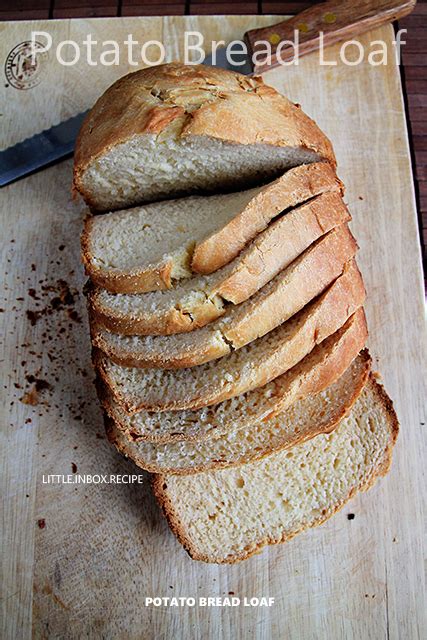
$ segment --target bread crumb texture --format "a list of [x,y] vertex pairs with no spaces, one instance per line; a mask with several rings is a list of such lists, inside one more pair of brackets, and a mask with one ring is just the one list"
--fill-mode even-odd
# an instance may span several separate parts
[[343,506],[357,491],[369,488],[378,476],[387,473],[391,460],[391,452],[397,436],[398,424],[391,402],[377,383],[371,379],[352,411],[331,434],[320,435],[305,443],[273,455],[261,461],[239,467],[204,473],[193,476],[158,476],[154,484],[155,491],[169,518],[171,526],[194,558],[214,562],[230,562],[243,559],[265,545],[286,541],[303,530],[321,523]]

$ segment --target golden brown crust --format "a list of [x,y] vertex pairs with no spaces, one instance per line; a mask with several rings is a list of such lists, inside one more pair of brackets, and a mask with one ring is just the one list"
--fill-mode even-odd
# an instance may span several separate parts
[[169,335],[187,332],[200,328],[224,314],[225,308],[214,299],[206,299],[205,303],[198,306],[190,313],[182,309],[172,307],[159,313],[142,313],[138,315],[131,315],[112,308],[105,308],[100,298],[100,291],[95,287],[88,287],[87,294],[88,305],[94,322],[104,327],[113,333],[125,335]]
[[81,193],[90,206],[96,208],[96,204],[85,189],[83,181],[84,172],[92,162],[114,147],[138,135],[163,133],[169,126],[173,126],[181,137],[203,136],[226,142],[242,144],[263,144],[310,149],[335,167],[335,159],[331,144],[314,122],[295,105],[264,83],[261,78],[250,78],[236,73],[201,65],[185,65],[176,62],[140,70],[123,77],[112,85],[98,100],[84,121],[76,143],[74,166],[74,188]]
[[278,273],[288,266],[298,257],[315,241],[332,229],[349,221],[351,217],[339,193],[332,192],[322,194],[297,208],[287,215],[273,223],[266,231],[255,239],[250,247],[252,251],[247,256],[243,256],[236,268],[212,288],[212,292],[220,296],[227,301],[238,304],[246,300]]
[[[354,358],[360,352],[360,357],[364,360],[368,371],[371,369],[371,359],[367,350],[360,351],[365,346],[368,335],[368,329],[364,310],[360,309],[347,324],[347,328],[343,336],[334,350],[326,355],[321,362],[321,366],[317,367],[312,378],[308,377],[298,390],[298,395],[297,399],[317,393],[327,388],[338,380],[351,363]],[[272,382],[277,389],[274,393],[277,397],[278,401],[274,411],[264,417],[264,421],[278,416],[283,410],[283,401],[280,401],[280,394],[281,376]]]
[[[244,316],[238,307],[234,308],[232,321],[223,329],[224,337],[237,348],[244,346],[258,337],[264,335],[280,324],[284,303],[289,297],[288,286],[278,287],[276,291],[257,300],[255,304],[251,304],[251,298],[245,309]],[[342,266],[342,256],[355,255],[357,248],[357,243],[346,225],[341,225],[319,241],[316,245],[309,248],[307,254],[302,256],[303,260],[302,267],[294,284],[298,284],[298,290],[292,290],[292,296],[298,299],[302,291],[311,286],[314,273],[318,281],[330,282],[329,276],[338,264]],[[349,272],[357,270],[361,280],[361,277],[354,259],[348,261],[344,267],[344,274],[350,277]],[[360,287],[359,279],[355,278],[353,282]]]
[[235,563],[248,558],[258,552],[267,545],[284,543],[306,530],[322,524],[341,509],[346,503],[360,491],[366,491],[373,486],[379,477],[386,475],[391,465],[393,448],[396,441],[399,429],[399,424],[392,402],[382,386],[377,383],[374,377],[370,376],[369,383],[373,389],[379,403],[381,403],[388,418],[388,424],[390,436],[389,442],[382,459],[370,475],[357,487],[353,487],[345,499],[332,507],[328,511],[308,525],[291,532],[284,532],[282,536],[276,539],[268,537],[249,545],[245,551],[241,553],[227,556],[223,558],[211,557],[199,552],[188,537],[179,515],[167,493],[167,476],[161,475],[154,475],[152,479],[153,492],[167,520],[172,531],[189,554],[193,559],[212,563]]
[[[269,449],[258,449],[246,454],[245,458],[213,460],[207,463],[185,467],[164,467],[146,461],[136,450],[135,442],[130,439],[129,434],[123,433],[119,426],[106,410],[108,420],[106,424],[107,437],[120,453],[133,460],[136,465],[153,474],[172,475],[193,475],[201,472],[212,471],[223,468],[238,467],[248,463],[261,460],[273,454],[292,447],[310,440],[316,436],[322,434],[330,433],[336,428],[340,421],[347,417],[353,406],[361,394],[367,382],[370,371],[371,361],[369,354],[366,350],[361,356],[365,361],[365,366],[360,375],[354,382],[354,388],[346,403],[334,408],[335,413],[326,421],[312,424],[306,430],[296,433],[288,434],[288,439],[284,438],[281,443]],[[278,413],[274,419],[281,419]],[[363,335],[362,346],[366,340]],[[354,353],[350,355],[354,358]]]
[[319,162],[308,165],[303,165],[289,170],[280,178],[269,184],[249,202],[247,206],[239,214],[223,227],[196,245],[192,258],[191,267],[194,272],[207,275],[222,267],[236,257],[246,244],[264,230],[274,216],[282,212],[286,208],[291,208],[315,196],[328,191],[338,191],[342,197],[344,190],[343,184],[337,177],[331,166],[325,162]]
[[255,90],[246,95],[244,105],[240,94],[231,93],[227,98],[216,103],[209,103],[192,114],[193,117],[185,122],[182,133],[183,136],[196,136],[205,135],[228,142],[243,144],[265,144],[278,146],[301,147],[319,154],[335,166],[335,159],[331,144],[313,121],[301,110],[300,106],[294,104],[271,87],[264,84],[261,78],[253,78],[257,85]]
[[[271,220],[280,213],[305,202],[316,196],[332,192],[337,194],[335,200],[321,199],[326,207],[330,205],[331,211],[323,211],[323,218],[333,218],[334,211],[341,212],[344,220],[344,205],[341,198],[343,191],[342,184],[329,164],[324,161],[308,165],[304,165],[288,170],[282,177],[263,188],[231,221],[196,245],[193,251],[191,267],[193,271],[202,274],[209,274],[232,261],[247,244],[265,230]],[[172,288],[173,257],[164,258],[162,262],[150,266],[123,270],[108,268],[96,263],[91,246],[96,229],[94,216],[87,216],[81,238],[82,260],[87,274],[95,285],[102,287],[113,293],[141,293]],[[229,294],[232,302],[235,289],[241,289],[243,294],[248,285],[248,273],[253,275],[253,281],[257,273],[261,271],[260,265],[251,267],[244,270],[238,283],[234,287],[232,277],[230,282],[225,284],[225,297]],[[296,231],[288,240],[299,239]],[[277,247],[273,247],[279,261],[280,257]],[[346,218],[350,219],[348,212]]]

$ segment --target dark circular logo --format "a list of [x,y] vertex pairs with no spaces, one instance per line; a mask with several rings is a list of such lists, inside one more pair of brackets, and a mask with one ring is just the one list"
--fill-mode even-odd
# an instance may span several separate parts
[[48,58],[47,52],[43,51],[44,47],[38,42],[25,41],[19,44],[12,49],[8,55],[5,64],[5,75],[10,85],[19,90],[28,90],[38,85],[41,81],[45,71]]

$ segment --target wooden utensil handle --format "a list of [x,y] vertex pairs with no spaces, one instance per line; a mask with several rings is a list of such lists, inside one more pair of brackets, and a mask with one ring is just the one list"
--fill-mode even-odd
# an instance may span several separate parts
[[[298,30],[298,56],[304,55],[319,49],[319,31],[323,32],[324,47],[346,39],[350,39],[356,35],[406,15],[412,11],[416,4],[416,0],[329,0],[315,5],[287,20],[272,26],[248,31],[244,36],[251,56],[255,53],[254,73],[260,73],[280,64],[280,62],[292,59],[295,53],[294,47],[289,43],[295,41],[295,30]],[[266,40],[271,46],[271,54],[267,49]]]

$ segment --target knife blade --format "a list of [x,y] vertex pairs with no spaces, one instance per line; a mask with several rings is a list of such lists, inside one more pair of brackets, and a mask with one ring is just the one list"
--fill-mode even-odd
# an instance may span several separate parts
[[226,47],[220,47],[213,53],[207,54],[202,63],[204,65],[219,67],[223,69],[248,75],[252,74],[254,70],[249,52],[245,53],[237,50],[233,52],[232,56],[227,55],[227,51]]
[[[5,186],[40,169],[72,156],[77,136],[84,119],[90,110],[88,110],[73,117],[35,135],[0,152],[0,187]],[[252,67],[247,56],[243,66],[234,66],[227,59],[225,48],[221,48],[214,54],[207,55],[203,62],[204,65],[211,65],[216,62],[215,66],[231,70],[239,69],[240,73],[248,74],[252,72]]]
[[[417,0],[331,0],[316,4],[293,17],[278,24],[263,28],[248,31],[244,36],[247,52],[236,49],[230,57],[226,47],[219,48],[204,58],[203,64],[215,66],[245,74],[260,73],[279,64],[294,55],[294,48],[287,43],[292,41],[292,37],[298,30],[299,38],[298,56],[302,56],[318,49],[320,45],[319,32],[323,32],[325,46],[341,41],[388,22],[404,16],[411,12]],[[0,152],[0,188],[36,171],[72,155],[76,139],[83,120],[88,112],[86,111],[5,150]],[[270,43],[270,50],[260,51],[260,43]],[[253,65],[254,53],[257,59]]]
[[88,110],[58,124],[0,152],[0,188],[44,167],[66,158],[72,156],[77,136]]

